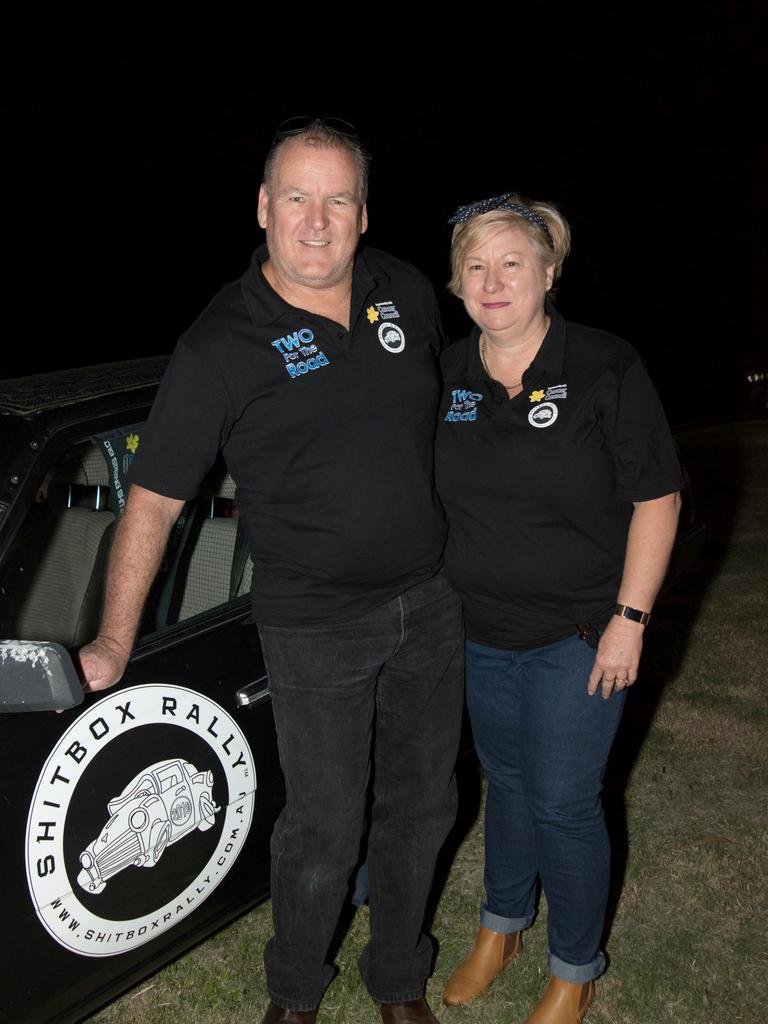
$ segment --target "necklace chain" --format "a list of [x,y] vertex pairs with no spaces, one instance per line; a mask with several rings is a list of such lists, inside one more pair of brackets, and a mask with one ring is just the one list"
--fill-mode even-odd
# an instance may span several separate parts
[[[483,367],[489,378],[496,379],[491,373],[488,367],[486,360],[485,338],[482,336],[480,342],[480,356]],[[521,386],[522,382],[522,377],[521,379],[512,383],[506,383],[502,381],[497,381],[509,391]]]
[[[482,366],[490,379],[497,380],[489,369],[486,358],[486,342],[485,335],[481,333],[479,349]],[[522,373],[520,379],[511,383],[506,383],[499,380],[498,382],[509,391],[513,390],[522,386]],[[548,318],[545,316],[544,322],[545,334],[548,327]]]

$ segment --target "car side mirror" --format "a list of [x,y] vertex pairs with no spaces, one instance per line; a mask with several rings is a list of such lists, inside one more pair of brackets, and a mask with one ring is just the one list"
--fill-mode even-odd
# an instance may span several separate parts
[[54,710],[65,710],[76,706],[84,700],[82,687],[69,654],[62,645],[51,642],[6,640],[0,642],[0,712],[20,712]]

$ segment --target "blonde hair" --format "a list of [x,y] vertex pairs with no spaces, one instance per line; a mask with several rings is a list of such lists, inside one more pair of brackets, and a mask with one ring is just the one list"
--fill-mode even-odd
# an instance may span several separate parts
[[502,227],[525,230],[543,269],[554,265],[554,281],[558,280],[565,260],[570,250],[570,229],[566,220],[553,205],[545,202],[531,202],[513,193],[506,197],[508,201],[528,208],[546,223],[549,234],[540,226],[514,210],[498,208],[470,217],[454,226],[451,243],[451,278],[448,284],[449,292],[461,298],[462,267],[468,251],[476,245],[492,229]]

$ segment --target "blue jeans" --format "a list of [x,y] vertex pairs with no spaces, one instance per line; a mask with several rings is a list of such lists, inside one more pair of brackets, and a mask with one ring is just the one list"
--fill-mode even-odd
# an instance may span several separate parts
[[563,980],[582,983],[596,978],[605,967],[600,945],[608,895],[610,852],[601,799],[602,783],[606,762],[622,713],[626,693],[614,694],[608,700],[587,694],[587,681],[596,652],[576,635],[558,642],[530,650],[503,650],[467,641],[467,699],[477,753],[488,779],[485,831],[485,902],[480,923],[494,931],[506,933],[528,928],[534,917],[537,874],[548,900],[549,971]]
[[441,573],[355,620],[312,627],[260,627],[273,704],[281,762],[286,782],[286,804],[272,836],[272,894],[274,933],[265,950],[268,989],[273,1002],[290,1010],[314,1010],[334,972],[325,961],[359,854],[372,769],[373,795],[368,843],[370,940],[360,959],[360,969],[371,996],[382,1003],[421,998],[431,964],[432,946],[423,929],[425,908],[438,852],[456,816],[455,770],[462,711],[464,646],[460,603]]

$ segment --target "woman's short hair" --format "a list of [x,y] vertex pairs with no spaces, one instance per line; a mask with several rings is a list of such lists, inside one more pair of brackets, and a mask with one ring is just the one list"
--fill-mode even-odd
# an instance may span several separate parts
[[451,243],[451,278],[447,287],[452,294],[461,297],[461,286],[462,270],[466,255],[485,235],[495,229],[506,227],[525,230],[543,267],[554,266],[554,282],[560,277],[564,261],[570,250],[570,228],[562,214],[550,203],[527,200],[513,193],[507,197],[508,201],[528,208],[545,221],[550,235],[539,225],[529,220],[522,214],[509,209],[498,208],[470,217],[454,226]]

